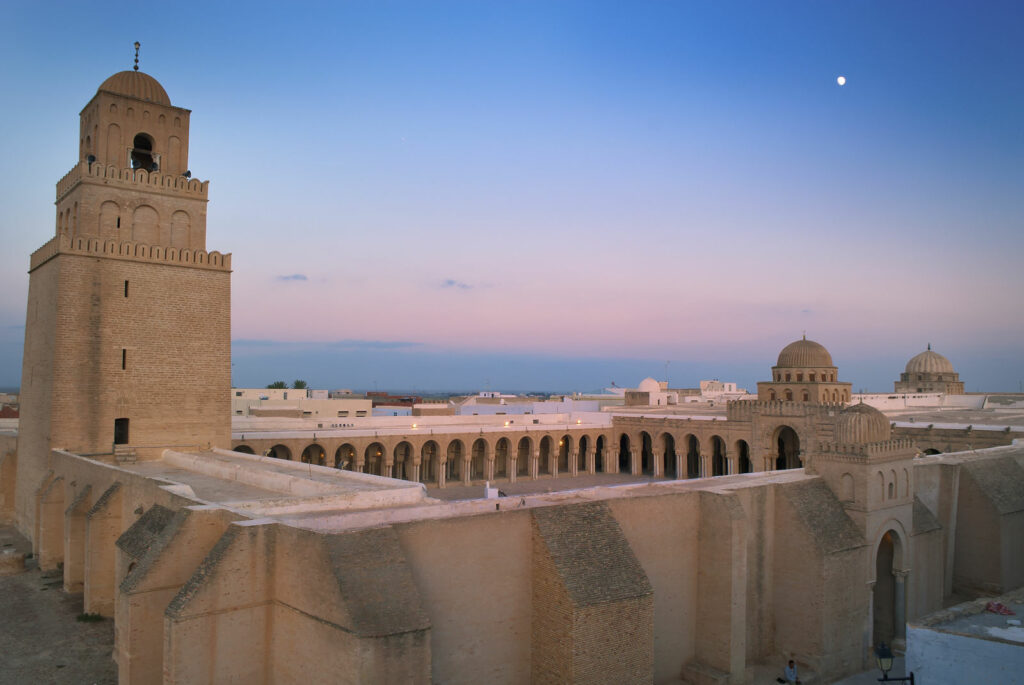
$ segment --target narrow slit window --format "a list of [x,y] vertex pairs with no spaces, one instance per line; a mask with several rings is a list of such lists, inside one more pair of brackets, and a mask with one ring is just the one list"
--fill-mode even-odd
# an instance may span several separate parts
[[121,221],[120,217],[117,217],[116,220],[116,228],[120,228],[120,225]]
[[122,348],[122,353],[121,366],[122,370],[126,370],[126,364],[127,350],[124,348]]
[[129,295],[129,281],[125,279],[124,284],[124,296],[126,299]]

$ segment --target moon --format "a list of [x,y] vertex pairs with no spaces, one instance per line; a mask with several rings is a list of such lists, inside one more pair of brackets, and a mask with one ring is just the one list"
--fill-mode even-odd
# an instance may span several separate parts
[[841,86],[845,85],[846,81],[846,77],[841,75],[836,79],[839,86]]

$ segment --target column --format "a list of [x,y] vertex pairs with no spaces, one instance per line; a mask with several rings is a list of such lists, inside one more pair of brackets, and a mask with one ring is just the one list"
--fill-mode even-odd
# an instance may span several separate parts
[[895,631],[893,643],[893,649],[906,650],[906,580],[910,570],[894,570],[893,573],[895,582],[894,603],[894,627]]
[[437,483],[439,488],[444,488],[446,483],[446,478],[447,460],[439,460],[438,465]]
[[471,481],[472,469],[471,458],[471,454],[465,458],[462,463],[462,472],[463,478],[462,480],[464,485],[470,485]]
[[674,455],[676,467],[675,476],[676,479],[685,479],[685,474],[684,468],[685,466],[685,458],[682,452],[675,450]]
[[578,468],[579,450],[571,451],[568,455],[570,475],[575,478],[578,474]]
[[510,454],[507,458],[509,482],[514,484],[516,481],[518,469],[518,456],[515,454]]
[[663,464],[664,452],[652,449],[653,469],[653,477],[659,477],[663,475]]
[[494,482],[494,468],[495,458],[493,455],[489,458],[485,459],[484,479],[489,482]]

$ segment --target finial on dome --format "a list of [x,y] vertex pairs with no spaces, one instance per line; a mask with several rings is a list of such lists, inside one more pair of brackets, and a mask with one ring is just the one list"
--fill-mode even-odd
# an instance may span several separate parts
[[803,340],[806,340],[806,332],[804,329],[803,334]]
[[139,68],[138,64],[139,62],[139,51],[141,44],[137,40],[134,44],[135,51],[134,66],[134,71],[138,72]]
[[927,350],[931,351],[931,346],[930,341],[927,345]]

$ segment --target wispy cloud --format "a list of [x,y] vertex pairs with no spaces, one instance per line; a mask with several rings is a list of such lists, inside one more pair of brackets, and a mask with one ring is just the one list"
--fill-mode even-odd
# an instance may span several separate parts
[[424,345],[420,342],[392,340],[367,340],[349,339],[319,342],[291,341],[284,341],[261,339],[235,339],[231,342],[235,349],[247,348],[253,350],[257,349],[324,350],[391,350],[420,347]]
[[445,289],[451,289],[468,290],[473,288],[473,285],[453,279],[446,279],[440,283],[440,288]]
[[308,277],[304,274],[292,274],[288,275],[280,275],[276,276],[276,280],[281,281],[307,281]]

